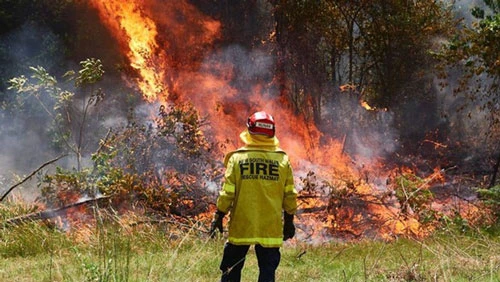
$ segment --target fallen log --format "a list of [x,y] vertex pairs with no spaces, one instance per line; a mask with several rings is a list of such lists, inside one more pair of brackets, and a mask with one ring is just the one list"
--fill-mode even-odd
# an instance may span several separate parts
[[112,196],[101,196],[94,198],[86,199],[64,206],[59,208],[41,211],[19,216],[9,219],[3,222],[4,225],[19,225],[25,222],[29,221],[44,220],[54,218],[58,216],[63,215],[66,210],[83,205],[95,202],[104,199],[110,198]]

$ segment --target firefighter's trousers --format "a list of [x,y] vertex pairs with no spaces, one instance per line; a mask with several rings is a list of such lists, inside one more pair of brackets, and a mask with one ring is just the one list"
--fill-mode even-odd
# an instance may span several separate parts
[[[249,249],[250,245],[234,245],[227,242],[224,247],[224,251],[222,261],[220,267],[222,274],[221,282],[240,282],[241,278],[241,272],[244,265],[246,255]],[[259,277],[258,282],[275,282],[275,273],[280,261],[281,256],[280,253],[279,248],[265,248],[259,245],[255,245],[255,252],[257,257],[259,269]]]

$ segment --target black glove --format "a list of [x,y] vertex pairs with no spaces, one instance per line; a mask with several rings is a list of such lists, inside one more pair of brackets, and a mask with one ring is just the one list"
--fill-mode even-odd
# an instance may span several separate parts
[[289,214],[285,212],[284,215],[284,225],[283,229],[284,241],[285,241],[294,237],[295,233],[295,227],[293,223],[294,214]]
[[218,229],[222,234],[223,230],[223,219],[225,215],[226,214],[220,211],[217,211],[214,215],[214,217],[211,223],[210,234],[211,238],[214,238],[216,233],[216,229]]

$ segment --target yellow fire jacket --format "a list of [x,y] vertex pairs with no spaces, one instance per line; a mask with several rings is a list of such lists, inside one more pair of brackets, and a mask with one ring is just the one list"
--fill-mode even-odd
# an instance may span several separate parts
[[294,184],[292,168],[287,154],[278,147],[279,143],[278,139],[257,135],[252,135],[246,130],[239,135],[246,146],[228,154],[224,161],[226,169],[225,174],[225,180],[217,201],[217,207],[219,211],[230,214],[228,242],[237,245],[244,245],[259,244],[265,247],[280,247],[283,243],[283,210],[289,214],[295,214],[297,207],[297,193]]

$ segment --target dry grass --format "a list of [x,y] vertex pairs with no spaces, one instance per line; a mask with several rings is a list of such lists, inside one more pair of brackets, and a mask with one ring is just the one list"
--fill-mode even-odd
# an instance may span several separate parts
[[[167,222],[133,224],[137,219],[128,217],[109,225],[83,226],[77,232],[65,233],[51,225],[45,225],[40,222],[31,222],[16,226],[1,226],[0,235],[0,281],[217,281],[220,275],[218,268],[222,253],[224,238],[210,239],[203,231],[202,225],[194,223],[192,228],[180,227]],[[335,238],[315,245],[307,244],[296,239],[286,243],[282,250],[282,259],[277,274],[277,281],[432,281],[500,281],[500,238],[476,232],[468,234],[447,230],[420,241],[401,238],[391,242],[369,240],[353,242],[339,242]],[[256,281],[258,274],[257,261],[252,247],[248,255],[242,275],[244,281]],[[0,216],[4,219],[13,215],[0,207]]]

